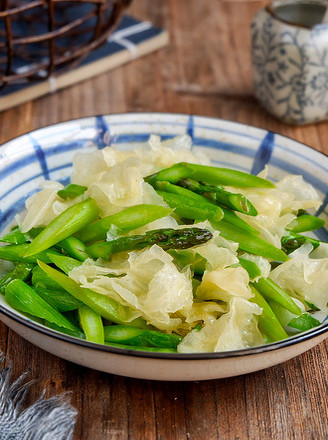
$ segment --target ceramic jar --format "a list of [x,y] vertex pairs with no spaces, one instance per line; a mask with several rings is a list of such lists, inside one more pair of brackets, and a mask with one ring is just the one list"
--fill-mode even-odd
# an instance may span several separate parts
[[285,0],[281,1],[275,1],[255,15],[252,24],[252,57],[254,77],[255,94],[261,104],[272,114],[285,122],[295,124],[305,124],[321,120],[328,119],[328,23],[323,22],[327,16],[327,2],[321,1],[296,1]]

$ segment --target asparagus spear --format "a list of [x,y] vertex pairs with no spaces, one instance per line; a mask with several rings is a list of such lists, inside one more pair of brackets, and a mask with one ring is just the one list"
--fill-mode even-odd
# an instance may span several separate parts
[[175,209],[175,213],[181,217],[190,219],[203,221],[209,219],[214,219],[219,222],[223,217],[223,212],[221,208],[209,202],[200,196],[199,195],[199,200],[179,194],[176,194],[164,191],[156,191],[164,200],[168,205]]
[[281,262],[288,260],[288,256],[280,249],[267,242],[256,235],[242,230],[232,226],[223,219],[219,222],[214,222],[210,220],[213,226],[220,231],[220,235],[227,239],[235,242],[239,244],[239,249],[252,254],[258,255],[274,260]]
[[289,311],[297,316],[302,314],[302,310],[300,308],[293,300],[290,295],[286,292],[277,284],[269,278],[265,278],[261,277],[254,285],[258,291],[262,294],[262,296],[268,300],[271,300],[276,302],[287,309]]
[[[34,288],[41,297],[56,309],[59,311],[70,311],[75,310],[82,306],[84,303],[72,295],[61,285],[43,271],[40,266],[34,266],[32,278],[32,284]],[[81,265],[82,263],[70,257],[59,255],[51,256],[51,261],[67,274],[73,269]]]
[[79,308],[83,303],[75,298],[66,291],[62,289],[56,290],[46,288],[41,285],[34,285],[33,287],[36,293],[55,309],[60,312],[65,312],[75,310]]
[[104,344],[104,327],[102,321],[101,316],[89,307],[83,304],[78,310],[81,326],[85,334],[87,340],[91,342],[99,343],[100,344]]
[[58,243],[57,242],[56,248],[58,248],[67,253],[69,256],[74,258],[80,261],[85,261],[88,257],[88,256],[86,252],[86,246],[82,241],[77,238],[73,236],[69,236],[63,240]]
[[33,241],[28,247],[24,255],[26,257],[40,252],[49,248],[64,239],[75,233],[97,218],[99,214],[99,209],[96,204],[95,201],[89,198],[74,205],[67,209],[52,221]]
[[320,322],[308,313],[303,313],[303,314],[299,316],[292,319],[288,324],[288,326],[297,329],[301,331],[306,331],[318,326],[321,324]]
[[[154,187],[163,197],[163,193],[159,191],[164,191],[184,197],[184,199],[190,198],[193,199],[195,204],[197,204],[198,208],[202,207],[204,209],[211,209],[209,204],[206,199],[202,196],[190,190],[170,183],[165,181],[154,182]],[[244,230],[258,234],[258,231],[251,226],[235,214],[224,207],[217,207],[222,211],[224,220],[228,222],[232,225]],[[215,206],[215,203],[211,202],[209,203]],[[218,211],[218,212],[217,219],[220,212]],[[177,206],[175,206],[177,213]],[[164,198],[165,201],[165,195]],[[167,203],[170,204],[170,202]]]
[[320,309],[314,304],[306,300],[304,300],[305,305],[307,306],[309,310],[314,311],[320,311]]
[[[262,277],[255,283],[251,283],[251,285],[255,286],[257,291],[261,293],[264,298],[269,301],[269,304],[273,312],[276,316],[283,326],[287,325],[302,331],[305,331],[320,325],[320,322],[307,313],[303,313],[299,306],[294,302],[292,298],[271,279]],[[256,272],[255,268],[249,265],[250,262],[258,269],[257,265],[255,263],[239,258],[241,264],[248,272],[253,279]],[[253,294],[255,291],[253,288]],[[292,315],[293,319],[290,319]]]
[[66,199],[73,199],[83,194],[87,189],[87,188],[88,187],[75,184],[68,184],[67,186],[57,192],[57,193],[61,198]]
[[0,242],[3,242],[13,244],[23,244],[32,241],[44,228],[41,227],[37,228],[33,228],[29,231],[26,233],[22,233],[20,229],[18,227],[13,230],[4,236],[0,239]]
[[235,227],[244,231],[255,235],[259,235],[259,232],[245,221],[239,217],[234,213],[223,207],[220,208],[222,209],[224,214],[224,218],[223,219],[225,223],[230,224],[231,228]]
[[[44,320],[44,325],[56,331],[72,336],[76,337],[80,339],[86,339],[84,334],[79,328],[78,331],[73,331],[63,327],[60,327],[46,320]],[[71,320],[69,317],[68,319],[71,321]]]
[[30,256],[26,256],[25,254],[29,248],[29,244],[28,243],[17,245],[13,244],[2,246],[0,246],[0,259],[1,259],[13,262],[32,263],[36,264],[37,260],[40,260],[44,262],[48,263],[50,262],[49,255],[52,254],[58,254],[54,250],[50,249],[46,252],[43,251]]
[[170,193],[180,195],[186,197],[192,198],[200,203],[204,204],[204,199],[201,195],[197,194],[189,189],[190,188],[184,188],[184,187],[173,184],[167,181],[156,181],[151,185],[153,186],[155,190],[161,191],[165,191]]
[[[279,285],[269,278],[260,277],[257,282],[251,283],[256,289],[265,299],[279,304],[290,312],[297,316],[301,315],[302,311],[298,305],[294,301],[290,295],[279,286]],[[250,278],[254,278],[262,274],[261,273],[256,263],[246,260],[242,258],[238,258],[240,263],[250,275]]]
[[254,295],[249,301],[256,303],[260,307],[262,308],[262,313],[259,317],[259,327],[260,331],[266,335],[272,342],[281,340],[287,338],[288,336],[274,313],[269,305],[255,287],[251,285],[251,289]]
[[144,248],[156,244],[166,250],[174,248],[177,249],[184,249],[205,243],[213,237],[212,233],[206,229],[194,228],[191,227],[177,230],[168,228],[150,231],[143,235],[138,235],[126,237],[122,237],[112,241],[96,243],[86,248],[88,255],[92,258],[97,258],[101,257],[107,259],[114,253],[131,250],[143,249]]
[[282,248],[286,254],[288,254],[294,251],[307,242],[311,243],[313,245],[314,249],[318,247],[320,244],[322,242],[316,239],[299,234],[294,232],[291,232],[287,235],[283,236],[281,240]]
[[[83,303],[75,298],[69,293],[59,284],[46,274],[39,266],[35,266],[32,272],[32,285],[35,290],[40,296],[57,310],[63,312],[78,309]],[[55,260],[58,264],[58,260],[59,260],[61,267],[67,273],[75,267],[79,266],[82,263],[69,257],[61,256],[56,255]]]
[[170,206],[175,208],[175,212],[181,217],[197,220],[204,220],[208,219],[215,228],[220,231],[221,235],[225,238],[239,244],[239,248],[247,252],[282,262],[288,259],[287,255],[281,250],[262,239],[256,234],[250,231],[246,231],[227,222],[216,209],[218,207],[204,199],[202,203],[194,198],[184,196],[180,194],[175,194],[164,191],[157,191]]
[[31,282],[33,286],[39,286],[46,289],[51,290],[60,290],[64,291],[64,289],[56,282],[50,277],[37,265],[33,268]]
[[67,274],[72,270],[77,267],[79,267],[82,263],[79,261],[73,258],[65,256],[58,254],[56,255],[52,254],[48,254],[51,261],[53,263],[66,274]]
[[31,287],[21,280],[16,279],[12,281],[6,286],[5,297],[8,304],[19,311],[41,318],[53,323],[58,326],[66,328],[73,331],[80,331],[71,322],[40,297]]
[[241,194],[232,193],[225,190],[222,186],[218,186],[210,185],[190,179],[182,179],[177,182],[177,185],[187,189],[201,195],[211,201],[221,206],[222,205],[226,208],[238,211],[248,215],[255,216],[257,215],[257,210],[253,205],[246,197]]
[[283,327],[287,327],[287,332],[289,327],[296,329],[300,331],[306,331],[317,326],[321,324],[320,322],[308,313],[303,313],[298,316],[292,313],[282,306],[276,302],[270,300],[270,305],[275,314]]
[[245,259],[241,257],[239,257],[239,263],[248,273],[251,280],[261,276],[261,272],[256,263],[247,259]]
[[74,297],[88,306],[103,317],[115,323],[135,326],[145,328],[146,325],[144,320],[140,318],[132,320],[134,312],[130,307],[124,306],[108,296],[102,295],[87,288],[83,288],[77,283],[66,275],[39,261],[38,263],[42,270],[65,289]]
[[74,235],[81,240],[87,243],[105,239],[108,231],[113,224],[124,232],[127,232],[136,229],[165,216],[169,215],[172,211],[172,209],[156,205],[142,204],[127,208],[115,214],[97,220],[79,231],[79,232]]
[[233,186],[242,187],[258,187],[273,188],[274,184],[267,180],[250,174],[235,170],[210,166],[201,165],[183,162],[180,162],[153,175],[146,178],[145,180],[151,184],[156,181],[165,180],[171,183],[175,183],[182,179],[189,178],[200,181],[204,181],[208,184]]
[[27,234],[22,233],[20,229],[18,228],[17,228],[15,229],[4,236],[0,239],[0,242],[2,242],[14,244],[23,244],[29,242]]
[[297,233],[316,230],[324,226],[325,224],[324,220],[312,215],[305,214],[299,216],[292,221],[286,228],[286,229],[294,232]]
[[127,344],[142,347],[146,346],[150,347],[167,348],[176,348],[183,338],[175,334],[168,334],[157,331],[155,331],[120,325],[113,325],[111,326],[105,326],[104,329],[105,340],[106,342]]
[[20,279],[23,281],[25,281],[30,277],[34,264],[26,263],[18,263],[14,268],[3,277],[0,281],[0,293],[4,293],[6,287],[12,280],[16,279]]

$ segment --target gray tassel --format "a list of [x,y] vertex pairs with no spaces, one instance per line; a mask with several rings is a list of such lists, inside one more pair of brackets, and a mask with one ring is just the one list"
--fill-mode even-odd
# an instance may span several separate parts
[[[68,399],[67,394],[52,397],[48,399],[44,399],[45,389],[39,399],[29,407],[21,411],[20,408],[26,396],[28,390],[34,381],[23,383],[29,372],[23,373],[17,380],[12,383],[10,382],[12,370],[11,364],[10,366],[0,370],[0,440],[70,440],[73,434],[77,413],[76,409],[71,406]],[[0,365],[4,360],[2,353],[0,353]]]

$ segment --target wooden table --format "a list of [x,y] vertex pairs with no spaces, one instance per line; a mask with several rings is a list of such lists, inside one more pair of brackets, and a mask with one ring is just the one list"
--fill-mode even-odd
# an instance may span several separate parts
[[[74,438],[86,440],[153,440],[189,439],[254,440],[328,439],[328,397],[327,393],[328,377],[327,342],[288,362],[260,372],[234,378],[193,383],[184,382],[169,383],[138,380],[105,374],[78,366],[55,357],[33,346],[1,324],[0,348],[14,361],[14,375],[18,375],[30,366],[31,377],[38,379],[28,396],[31,403],[45,387],[48,396],[65,391],[72,390],[72,404],[80,411]],[[263,1],[209,0],[172,0],[168,1],[136,0],[130,10],[137,18],[146,19],[169,29],[172,43],[165,49],[79,85],[1,113],[0,122],[0,138],[2,142],[33,129],[69,119],[104,113],[134,111],[161,111],[189,113],[213,116],[251,124],[289,136],[328,154],[328,122],[302,127],[284,125],[261,109],[252,95],[249,23],[255,12],[263,5]]]

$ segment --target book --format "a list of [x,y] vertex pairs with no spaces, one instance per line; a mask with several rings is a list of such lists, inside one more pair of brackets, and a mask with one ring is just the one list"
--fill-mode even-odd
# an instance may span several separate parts
[[[136,58],[144,56],[167,45],[169,40],[167,31],[153,26],[149,21],[140,21],[130,16],[125,15],[118,26],[103,45],[92,51],[75,67],[60,71],[51,77],[34,83],[22,83],[10,84],[0,90],[0,111],[4,110],[64,88],[98,75],[122,65]],[[28,68],[28,66],[21,65],[16,68],[17,73]],[[41,79],[43,72],[40,72]]]

